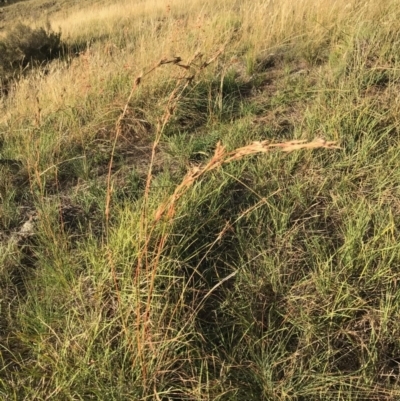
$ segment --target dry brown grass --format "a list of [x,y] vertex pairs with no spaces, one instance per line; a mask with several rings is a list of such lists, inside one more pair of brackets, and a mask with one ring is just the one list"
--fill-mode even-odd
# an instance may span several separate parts
[[[147,353],[155,351],[151,338],[150,325],[150,314],[157,268],[168,234],[163,234],[157,240],[158,244],[155,256],[150,254],[149,243],[153,240],[154,226],[149,219],[149,196],[153,175],[153,168],[156,155],[156,151],[165,129],[174,114],[185,94],[186,89],[213,63],[223,54],[225,45],[207,59],[199,51],[185,63],[179,56],[168,59],[164,58],[135,78],[134,83],[122,111],[115,124],[115,131],[110,159],[108,168],[106,197],[105,202],[105,213],[106,235],[108,236],[110,226],[109,222],[111,213],[113,192],[112,172],[115,150],[119,139],[122,134],[122,122],[130,106],[131,99],[145,79],[161,67],[167,65],[177,66],[181,72],[177,78],[175,87],[171,92],[166,103],[165,110],[158,122],[152,148],[143,200],[144,205],[140,220],[139,237],[139,242],[143,244],[138,256],[136,271],[134,276],[133,285],[137,286],[143,274],[147,278],[147,301],[144,307],[138,302],[136,313],[136,356],[133,364],[140,362],[144,386],[147,386],[148,377],[146,357]],[[121,304],[120,288],[114,263],[112,249],[108,246],[107,255],[114,284],[114,288],[119,304]],[[121,323],[126,335],[129,347],[133,349],[133,343],[128,334],[128,330],[122,317]]]
[[[329,32],[334,31],[336,26],[351,27],[364,18],[379,19],[381,8],[374,3],[339,1],[335,2],[304,0],[299,2],[283,1],[278,6],[271,1],[240,2],[227,0],[217,2],[194,0],[188,1],[174,0],[167,3],[157,0],[142,2],[130,0],[121,0],[111,5],[90,6],[86,9],[67,11],[63,10],[51,16],[50,20],[54,29],[60,27],[64,38],[71,44],[77,41],[89,42],[105,37],[109,37],[92,46],[80,57],[72,61],[70,68],[54,65],[45,76],[36,76],[19,83],[12,98],[3,104],[1,121],[8,122],[12,110],[13,118],[27,118],[35,112],[36,96],[40,99],[43,117],[57,111],[66,104],[78,106],[87,97],[102,93],[107,82],[115,75],[139,75],[152,61],[161,57],[168,59],[178,54],[184,59],[188,59],[197,52],[211,53],[229,40],[233,39],[226,53],[226,58],[236,57],[251,71],[256,62],[256,58],[293,45],[304,49],[315,48],[329,40]],[[149,83],[153,86],[170,79],[169,73],[165,72],[153,76]],[[394,0],[384,1],[394,4]],[[126,100],[126,92],[121,96]],[[120,98],[117,92],[114,97]]]
[[284,152],[291,152],[296,150],[307,149],[327,148],[332,149],[341,149],[334,141],[328,141],[318,138],[313,141],[309,142],[305,140],[297,140],[280,143],[270,143],[267,141],[256,141],[249,145],[227,152],[225,148],[221,143],[217,143],[215,153],[208,163],[202,166],[193,167],[185,176],[181,183],[177,186],[174,192],[167,201],[161,204],[158,208],[155,214],[155,221],[159,220],[164,216],[168,219],[172,219],[175,214],[176,203],[193,184],[197,180],[207,173],[219,168],[223,165],[231,162],[240,160],[245,157],[269,152],[275,149],[278,149]]

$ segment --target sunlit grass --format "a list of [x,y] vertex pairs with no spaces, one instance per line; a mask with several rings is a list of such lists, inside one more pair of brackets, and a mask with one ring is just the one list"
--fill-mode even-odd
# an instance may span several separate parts
[[25,75],[0,102],[0,396],[6,400],[291,400],[395,400],[399,398],[400,335],[399,154],[398,112],[400,80],[398,54],[399,2],[325,1],[185,1],[142,1],[122,0],[109,4],[71,5],[49,15],[54,30],[60,26],[69,54],[48,66]]

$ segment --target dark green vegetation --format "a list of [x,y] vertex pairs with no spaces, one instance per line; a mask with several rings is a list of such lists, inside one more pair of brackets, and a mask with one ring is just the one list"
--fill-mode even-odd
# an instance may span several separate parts
[[[142,81],[123,110],[136,76],[120,74],[103,83],[98,99],[89,94],[75,104],[63,104],[55,113],[42,114],[40,99],[29,120],[9,119],[0,125],[0,394],[3,400],[280,400],[303,401],[332,400],[397,400],[400,396],[400,133],[399,129],[400,91],[399,29],[387,20],[362,23],[355,32],[327,32],[327,38],[316,46],[295,41],[249,58],[230,59],[229,46],[212,64],[214,70],[202,69],[190,85],[171,79],[146,86],[146,80],[167,68],[175,78],[183,67],[162,65]],[[237,161],[200,177],[177,202],[173,218],[155,221],[154,213],[181,182],[190,166],[208,162],[220,140],[230,151],[259,139],[277,142],[316,137],[339,141],[342,150],[302,150],[288,154],[274,152]],[[152,180],[148,180],[153,140],[162,135],[152,161]],[[172,111],[171,94],[178,87],[181,92]]]
[[20,77],[25,70],[40,67],[44,67],[46,63],[61,56],[63,52],[61,37],[61,32],[53,32],[50,26],[33,29],[29,26],[18,22],[0,41],[0,76],[4,86],[12,79]]

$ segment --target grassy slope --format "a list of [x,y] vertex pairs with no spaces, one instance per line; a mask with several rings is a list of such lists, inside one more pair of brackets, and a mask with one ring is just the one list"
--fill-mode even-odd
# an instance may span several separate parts
[[[66,8],[50,13],[50,19],[72,46],[91,45],[77,58],[52,64],[47,73],[39,71],[20,81],[0,106],[0,160],[16,161],[0,164],[0,395],[4,400],[184,400],[395,400],[399,398],[400,349],[399,140],[399,1],[391,0],[376,2],[352,1],[281,1],[277,7],[266,1],[170,1],[145,1],[119,0],[107,6],[105,2],[92,3],[88,9]],[[229,151],[257,140],[283,141],[318,137],[340,142],[341,150],[320,149],[250,156],[201,175],[174,203],[173,215],[158,220],[153,216],[183,180],[189,167],[209,162],[219,140]],[[186,64],[199,50],[204,56],[193,61],[196,65],[218,55],[207,67],[186,69],[172,64],[158,66],[135,87],[135,79],[163,59],[179,55]],[[30,220],[33,226],[22,236],[21,227]],[[184,78],[196,74],[189,86]],[[29,4],[40,6],[40,0],[30,0]]]

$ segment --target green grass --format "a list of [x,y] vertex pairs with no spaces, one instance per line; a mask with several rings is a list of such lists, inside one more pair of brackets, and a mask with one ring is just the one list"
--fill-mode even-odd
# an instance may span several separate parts
[[[400,398],[400,218],[400,137],[398,117],[400,79],[396,1],[384,1],[378,22],[368,22],[368,9],[354,1],[353,12],[365,16],[352,26],[344,24],[318,31],[319,25],[309,21],[303,41],[271,37],[271,53],[251,42],[232,15],[223,26],[238,29],[229,45],[208,67],[196,72],[192,83],[176,78],[187,71],[175,65],[158,66],[130,95],[136,76],[119,61],[104,53],[100,44],[69,65],[53,62],[47,79],[40,70],[21,80],[13,93],[2,99],[0,129],[0,398],[6,400],[247,400],[251,401],[396,400]],[[156,220],[156,210],[168,201],[192,166],[204,166],[212,157],[219,141],[230,151],[259,140],[278,142],[317,137],[338,142],[342,149],[305,149],[287,153],[276,151],[242,158],[201,175],[174,202],[174,215]],[[55,84],[61,77],[77,84],[62,90]],[[25,234],[21,230],[30,217],[34,228]],[[126,38],[125,46],[137,46],[136,38]],[[206,53],[203,60],[210,59],[218,48]],[[152,156],[153,142],[159,143]]]

